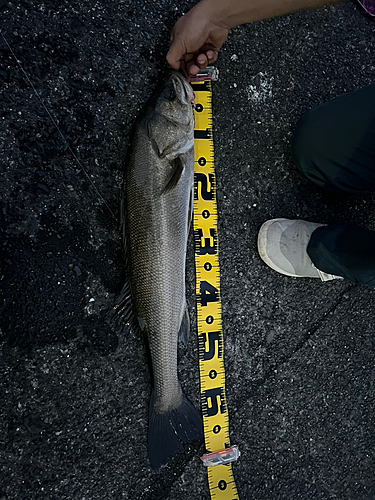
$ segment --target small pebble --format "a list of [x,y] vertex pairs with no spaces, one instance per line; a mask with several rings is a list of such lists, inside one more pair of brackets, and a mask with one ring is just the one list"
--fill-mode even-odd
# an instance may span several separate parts
[[80,276],[82,273],[79,267],[77,265],[76,267],[75,265],[74,270],[77,276]]
[[45,184],[39,183],[37,185],[38,189],[39,188],[48,194],[50,193],[50,189]]
[[269,344],[273,341],[273,340],[275,336],[276,332],[275,330],[270,330],[270,332],[268,334],[266,340],[268,345]]

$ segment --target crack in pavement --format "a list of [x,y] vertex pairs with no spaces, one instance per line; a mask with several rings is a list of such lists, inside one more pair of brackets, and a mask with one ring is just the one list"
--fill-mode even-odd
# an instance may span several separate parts
[[291,360],[309,341],[311,337],[320,327],[330,314],[332,314],[341,302],[343,297],[346,293],[354,288],[354,284],[351,284],[343,291],[340,294],[337,301],[317,320],[313,323],[307,331],[304,337],[297,345],[291,354],[282,359],[277,363],[271,364],[263,376],[263,377],[254,382],[249,384],[249,392],[243,397],[235,398],[231,406],[239,407],[245,401],[255,396],[260,387],[268,380],[275,376],[280,368]]

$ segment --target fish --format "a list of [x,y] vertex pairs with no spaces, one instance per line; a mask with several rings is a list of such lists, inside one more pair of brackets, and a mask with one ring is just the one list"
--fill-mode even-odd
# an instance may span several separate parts
[[194,170],[194,125],[193,106],[194,94],[192,88],[183,75],[174,70],[169,70],[161,80],[136,120],[125,172],[122,204],[123,232],[128,278],[115,305],[116,312],[121,318],[122,324],[130,324],[133,330],[140,330],[147,338],[152,361],[153,385],[149,410],[148,443],[148,457],[152,468],[156,469],[165,464],[174,456],[182,442],[190,442],[203,439],[203,428],[201,415],[183,394],[177,373],[177,340],[187,344],[190,325],[185,293],[185,265],[188,235],[192,217]]

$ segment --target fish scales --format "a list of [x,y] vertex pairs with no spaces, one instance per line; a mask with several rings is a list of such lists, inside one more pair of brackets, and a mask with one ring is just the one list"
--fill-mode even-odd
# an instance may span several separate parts
[[151,354],[154,378],[154,388],[150,404],[148,451],[151,467],[156,468],[165,463],[178,449],[181,441],[190,441],[202,438],[202,422],[199,413],[186,399],[182,392],[177,374],[177,344],[180,328],[182,336],[186,335],[189,324],[186,307],[185,290],[185,264],[188,233],[191,216],[194,169],[194,127],[192,101],[194,96],[191,87],[179,73],[170,70],[146,105],[136,124],[125,176],[125,221],[130,282],[133,308],[140,328],[147,335]]
[[[184,170],[176,188],[166,194],[162,194],[163,189],[167,184],[172,169],[167,159],[159,159],[142,128],[135,142],[135,153],[131,159],[126,179],[126,192],[129,235],[130,266],[132,270],[131,285],[138,317],[148,336],[152,358],[156,390],[157,411],[160,413],[176,406],[181,397],[177,376],[177,337],[180,326],[185,303],[185,265],[189,203],[193,177],[193,165],[194,159],[191,151],[183,155]],[[154,168],[158,162],[162,163],[159,168]]]

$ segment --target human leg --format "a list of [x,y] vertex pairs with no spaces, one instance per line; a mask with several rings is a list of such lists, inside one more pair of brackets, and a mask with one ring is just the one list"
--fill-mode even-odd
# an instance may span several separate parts
[[322,271],[328,273],[341,276],[355,283],[366,284],[366,285],[375,286],[375,232],[368,229],[351,224],[342,224],[337,226],[326,226],[318,228],[313,232],[307,247],[307,253],[316,267]]
[[[307,112],[298,123],[293,139],[292,148],[294,160],[299,168],[310,180],[332,192],[363,194],[375,193],[375,84],[352,93],[347,94]],[[264,223],[258,235],[258,250],[265,263],[279,272],[292,276],[320,277],[324,281],[340,276],[354,282],[375,286],[375,232],[353,225],[325,226],[304,221],[289,221],[285,219],[278,219]]]
[[313,182],[329,191],[356,194],[367,194],[375,193],[375,84],[366,87],[339,97],[316,107],[304,114],[297,124],[292,141],[292,154],[297,167]]

